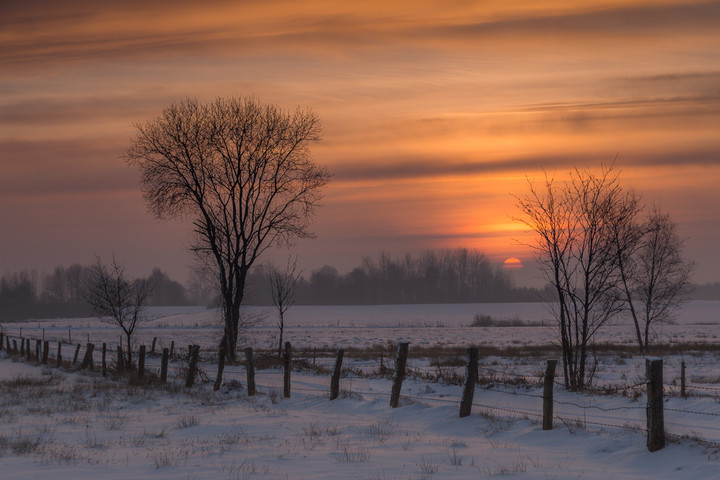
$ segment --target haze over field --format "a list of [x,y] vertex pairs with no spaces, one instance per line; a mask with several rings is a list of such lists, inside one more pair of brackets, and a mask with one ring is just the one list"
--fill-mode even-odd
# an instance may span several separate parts
[[691,1],[649,1],[533,2],[509,6],[504,2],[374,2],[282,1],[261,2],[128,2],[112,5],[79,1],[2,3],[0,15],[0,274],[30,267],[46,271],[59,264],[92,263],[95,253],[107,258],[114,252],[136,275],[146,275],[154,265],[181,281],[188,276],[190,224],[155,222],[144,210],[136,172],[119,158],[133,134],[133,123],[153,118],[170,102],[190,96],[206,101],[221,96],[250,94],[292,110],[298,104],[313,108],[323,121],[324,141],[314,149],[314,157],[334,174],[313,227],[319,238],[297,244],[304,270],[330,264],[344,270],[356,266],[363,255],[400,254],[434,248],[475,247],[499,263],[512,257],[531,264],[522,225],[510,219],[517,214],[511,194],[523,195],[526,177],[540,178],[543,170],[564,174],[571,169],[616,161],[625,185],[633,187],[671,213],[687,243],[687,256],[698,263],[695,282],[718,281],[720,224],[717,187],[720,180],[720,96],[720,4]]

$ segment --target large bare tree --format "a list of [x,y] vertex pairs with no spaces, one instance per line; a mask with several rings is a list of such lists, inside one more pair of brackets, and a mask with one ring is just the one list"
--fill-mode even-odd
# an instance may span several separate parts
[[593,370],[588,368],[588,350],[597,331],[611,318],[622,310],[624,305],[619,285],[621,281],[618,266],[615,233],[626,229],[624,224],[633,220],[638,197],[633,192],[625,190],[620,186],[618,176],[611,167],[603,167],[599,173],[588,170],[575,170],[567,181],[558,183],[552,178],[546,176],[544,189],[537,189],[530,181],[530,194],[517,201],[523,216],[520,220],[538,234],[538,241],[533,247],[547,280],[552,284],[554,291],[550,304],[555,311],[563,354],[565,385],[572,389],[582,389],[592,382]]
[[224,313],[224,333],[221,341],[230,359],[235,359],[241,308],[247,274],[260,255],[272,246],[312,235],[308,230],[314,208],[321,198],[321,189],[331,180],[328,171],[314,163],[310,156],[310,146],[320,140],[321,129],[318,117],[312,110],[299,108],[288,113],[273,105],[264,104],[253,98],[220,98],[206,105],[190,99],[169,105],[156,119],[136,125],[138,134],[126,151],[126,159],[140,168],[142,189],[149,209],[160,219],[191,216],[197,238],[192,248],[199,258],[215,272]]

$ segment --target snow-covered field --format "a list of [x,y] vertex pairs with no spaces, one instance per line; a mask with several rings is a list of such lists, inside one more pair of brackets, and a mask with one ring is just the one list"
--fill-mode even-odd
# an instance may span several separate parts
[[[347,359],[348,372],[341,381],[341,399],[328,401],[329,375],[294,371],[291,399],[282,398],[282,371],[268,368],[257,372],[258,395],[249,398],[244,390],[245,374],[243,365],[227,365],[222,389],[214,393],[210,382],[186,390],[176,378],[166,387],[129,386],[126,379],[114,381],[92,374],[37,366],[12,360],[0,352],[0,479],[68,478],[229,479],[375,479],[556,478],[561,479],[720,478],[720,377],[716,353],[694,351],[665,358],[666,420],[670,441],[665,449],[651,454],[645,447],[644,357],[624,355],[600,358],[595,384],[614,390],[611,395],[571,393],[555,386],[555,429],[541,430],[543,357],[481,357],[479,374],[486,380],[476,389],[472,416],[457,418],[461,386],[427,379],[436,374],[462,373],[462,366],[440,366],[422,358],[410,358],[409,368],[412,373],[403,386],[400,407],[389,408],[390,379],[358,374],[378,370],[379,358]],[[550,317],[541,304],[485,304],[360,307],[294,307],[288,312],[286,338],[296,347],[369,347],[407,340],[412,345],[500,346],[543,345],[551,342]],[[191,308],[152,309],[152,318],[139,333],[139,342],[147,345],[157,336],[158,348],[195,343],[209,349],[216,344],[220,330],[217,311]],[[6,335],[54,340],[113,344],[120,340],[118,329],[92,319],[56,320],[2,325]],[[674,322],[658,331],[659,341],[717,343],[720,302],[690,302]],[[253,324],[244,331],[247,344],[261,349],[275,345],[274,311],[252,308],[246,316]],[[522,320],[524,327],[468,327],[476,314],[487,314],[498,320]],[[607,329],[608,340],[632,344],[632,330],[620,325]],[[686,362],[690,396],[684,400],[678,394],[680,362]],[[214,364],[204,365],[209,377],[215,377]],[[322,357],[316,363],[329,367],[333,359]],[[157,358],[149,360],[149,369],[157,369]],[[181,363],[171,366],[171,376]]]

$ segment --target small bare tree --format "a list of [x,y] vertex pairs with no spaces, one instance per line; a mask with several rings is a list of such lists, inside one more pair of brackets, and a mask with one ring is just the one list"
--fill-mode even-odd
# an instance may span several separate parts
[[132,365],[132,337],[136,329],[144,320],[143,311],[151,290],[150,285],[145,279],[130,280],[126,279],[124,266],[116,261],[114,255],[111,264],[104,265],[99,257],[92,268],[87,291],[87,300],[97,317],[101,320],[120,327],[123,331],[127,340],[127,356],[126,365]]
[[623,277],[629,279],[623,283],[629,311],[635,326],[638,344],[641,351],[646,352],[649,347],[649,335],[652,326],[668,319],[686,298],[690,290],[690,279],[695,265],[682,257],[682,240],[677,233],[677,226],[671,219],[670,215],[654,207],[644,225],[638,226],[635,230],[640,232],[632,252],[623,266],[625,271]]
[[286,266],[283,271],[271,265],[269,273],[272,301],[278,312],[279,317],[278,324],[279,333],[278,358],[282,358],[283,350],[284,315],[289,308],[295,303],[295,289],[301,272],[297,272],[297,256],[293,260],[289,258]]

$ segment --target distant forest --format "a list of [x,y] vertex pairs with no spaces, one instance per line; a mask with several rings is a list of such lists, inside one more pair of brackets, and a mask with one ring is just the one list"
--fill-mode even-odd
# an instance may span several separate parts
[[[3,275],[0,279],[0,321],[17,321],[46,318],[91,317],[93,312],[85,297],[90,268],[75,263],[69,267],[57,266],[52,273],[42,276],[33,270]],[[186,287],[171,279],[159,269],[155,268],[147,279],[154,286],[148,301],[148,305],[189,305],[193,304],[188,298]]]
[[[377,258],[365,257],[359,266],[342,276],[334,267],[328,266],[312,271],[308,277],[301,276],[296,285],[296,305],[342,305],[450,303],[516,302],[538,301],[540,293],[535,289],[516,287],[507,271],[492,262],[481,252],[465,249],[449,250],[431,250],[414,257],[410,254],[394,258],[382,253]],[[268,267],[259,267],[253,270],[248,280],[247,301],[260,305],[271,304],[269,271]]]
[[[353,305],[400,304],[519,302],[538,301],[546,297],[542,289],[515,286],[507,272],[500,266],[493,264],[483,253],[465,249],[428,251],[416,256],[409,254],[395,258],[382,253],[375,258],[365,257],[361,264],[345,274],[340,274],[336,268],[326,265],[305,275],[300,275],[295,288],[295,305]],[[76,264],[69,267],[57,266],[51,274],[41,275],[34,271],[22,271],[0,276],[0,322],[48,318],[88,317],[93,315],[85,299],[89,267]],[[147,279],[153,287],[148,306],[173,306],[196,305],[213,307],[219,304],[213,297],[213,288],[198,275],[192,277],[187,287],[172,279],[156,267]],[[270,280],[270,267],[262,265],[252,270],[247,280],[245,302],[249,305],[271,305]],[[695,286],[689,299],[706,300],[720,300],[720,281]]]

